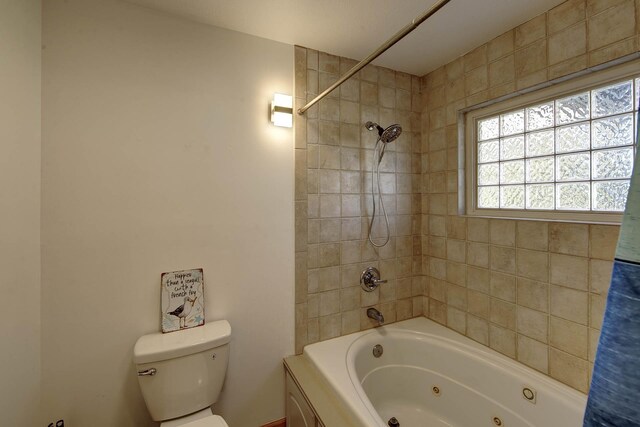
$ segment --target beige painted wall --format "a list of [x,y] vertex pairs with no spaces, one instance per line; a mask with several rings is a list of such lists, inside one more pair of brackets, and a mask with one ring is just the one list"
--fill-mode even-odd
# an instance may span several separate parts
[[41,24],[40,2],[36,0],[0,0],[0,100],[0,211],[0,288],[3,323],[0,334],[0,381],[3,385],[0,395],[1,424],[20,427],[36,425],[40,393],[40,96],[40,82],[41,62],[40,58]]
[[228,318],[233,329],[229,370],[221,401],[213,408],[233,426],[255,426],[284,416],[283,356],[293,353],[294,320],[293,175],[293,131],[271,127],[267,114],[268,101],[276,91],[293,93],[293,47],[191,22],[118,1],[44,1],[43,16],[43,246],[43,388],[45,421],[64,417],[70,426],[152,426],[139,390],[131,358],[133,345],[139,336],[159,330],[159,284],[161,272],[202,266],[205,272],[207,321]]

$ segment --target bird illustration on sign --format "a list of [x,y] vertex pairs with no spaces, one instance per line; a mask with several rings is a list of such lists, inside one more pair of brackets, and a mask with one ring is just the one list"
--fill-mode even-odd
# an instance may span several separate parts
[[161,291],[162,327],[162,332],[170,332],[202,325],[204,324],[204,316],[203,269],[194,269],[165,273],[162,274],[161,279],[162,293]]
[[192,310],[195,303],[198,297],[184,297],[184,302],[178,307],[172,311],[171,310],[168,314],[179,318],[180,328],[186,327],[186,319],[189,315]]

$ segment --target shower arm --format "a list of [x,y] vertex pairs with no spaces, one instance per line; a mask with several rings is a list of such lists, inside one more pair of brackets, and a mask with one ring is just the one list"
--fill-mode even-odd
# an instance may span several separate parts
[[309,108],[318,102],[343,83],[371,62],[399,41],[447,4],[451,0],[441,0],[429,9],[410,23],[404,27],[397,33],[372,53],[353,67],[338,80],[308,103],[304,106],[298,109],[297,113],[301,115],[305,113]]

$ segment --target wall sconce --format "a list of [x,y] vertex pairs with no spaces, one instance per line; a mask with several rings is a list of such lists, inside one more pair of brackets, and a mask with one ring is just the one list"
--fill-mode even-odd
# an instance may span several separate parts
[[293,123],[293,103],[292,96],[284,95],[285,94],[275,93],[271,105],[271,121],[275,126],[287,127],[291,128]]

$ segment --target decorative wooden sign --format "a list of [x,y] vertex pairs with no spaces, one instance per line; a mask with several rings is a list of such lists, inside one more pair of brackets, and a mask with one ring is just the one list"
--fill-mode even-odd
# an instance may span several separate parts
[[163,273],[161,276],[161,319],[163,333],[204,325],[204,290],[203,269],[193,269],[180,271]]

